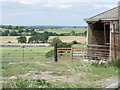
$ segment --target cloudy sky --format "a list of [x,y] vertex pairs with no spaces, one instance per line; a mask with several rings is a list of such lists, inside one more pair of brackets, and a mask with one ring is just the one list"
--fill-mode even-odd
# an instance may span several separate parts
[[72,25],[82,26],[86,25],[84,18],[88,18],[90,17],[117,6],[119,0],[0,0],[0,24],[18,25],[63,25],[68,26]]

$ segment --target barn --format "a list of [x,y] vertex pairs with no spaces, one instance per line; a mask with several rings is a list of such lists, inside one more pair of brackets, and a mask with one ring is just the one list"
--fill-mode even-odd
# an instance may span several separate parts
[[88,25],[87,42],[86,41],[87,45],[86,56],[88,59],[98,59],[113,60],[120,59],[120,33],[119,26],[118,11],[118,7],[114,7],[116,8],[113,8],[109,10],[99,14],[90,18],[86,18],[85,20]]

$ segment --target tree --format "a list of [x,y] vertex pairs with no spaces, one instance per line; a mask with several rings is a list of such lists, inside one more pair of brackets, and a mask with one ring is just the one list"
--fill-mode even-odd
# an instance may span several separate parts
[[58,42],[58,44],[62,42],[59,38],[55,37],[57,38],[53,38],[51,43],[49,44],[52,46],[54,46],[56,42],[57,44]]
[[7,29],[12,29],[12,27],[13,26],[9,25],[8,24]]
[[35,32],[35,30],[33,29],[31,29],[30,32],[31,33]]
[[73,42],[72,40],[72,44],[78,44],[78,42],[74,40]]
[[19,26],[15,26],[15,29],[18,30],[19,28]]
[[34,39],[34,37],[30,37],[28,40],[28,43],[33,43]]
[[17,32],[15,31],[11,31],[10,34],[10,36],[18,36]]
[[2,36],[8,36],[7,33],[3,32],[2,31]]
[[25,30],[20,30],[22,29],[18,30],[18,33],[23,33],[24,31]]
[[86,30],[83,34],[83,36],[87,36],[87,32]]
[[32,36],[38,35],[38,33],[34,31],[31,33],[31,37]]
[[40,34],[37,33],[35,34],[29,38],[28,43],[37,43],[41,41],[44,43],[48,41],[49,36],[47,34],[43,33],[38,33]]
[[70,31],[71,35],[75,35],[75,31],[71,31],[71,33]]
[[30,30],[28,28],[24,31],[26,32],[30,32]]
[[6,31],[2,32],[2,36],[8,36],[9,34],[9,30],[4,30]]
[[49,37],[48,34],[43,33],[42,35],[41,33],[40,40],[44,42],[42,43],[47,43]]
[[26,43],[27,39],[25,36],[21,36],[17,38],[19,44],[20,43]]

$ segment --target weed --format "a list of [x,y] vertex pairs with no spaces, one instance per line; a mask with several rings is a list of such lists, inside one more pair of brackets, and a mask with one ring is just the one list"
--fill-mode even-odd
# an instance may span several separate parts
[[43,88],[47,88],[52,87],[51,83],[50,83],[43,79],[31,80],[25,80],[18,78],[17,80],[13,80],[3,84],[3,88],[40,88],[38,87]]
[[51,73],[50,74],[50,75],[61,76],[66,75],[70,75],[71,73],[67,71],[55,71]]

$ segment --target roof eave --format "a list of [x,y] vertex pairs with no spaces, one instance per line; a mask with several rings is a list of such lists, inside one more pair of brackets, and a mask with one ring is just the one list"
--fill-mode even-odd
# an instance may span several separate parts
[[120,19],[117,18],[88,18],[84,19],[86,22],[91,21],[97,21],[101,20],[108,21],[115,21]]

